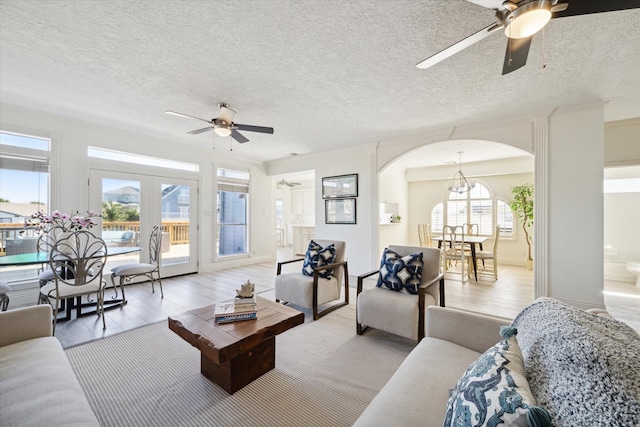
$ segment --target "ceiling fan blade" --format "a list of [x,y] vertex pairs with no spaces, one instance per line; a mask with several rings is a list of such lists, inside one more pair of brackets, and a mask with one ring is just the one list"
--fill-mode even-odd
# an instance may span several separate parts
[[596,0],[582,0],[578,1],[568,1],[569,5],[566,10],[558,11],[553,14],[553,18],[557,18],[582,15],[588,14],[609,12],[614,11],[640,8],[640,5],[637,0],[610,0],[606,1]]
[[234,129],[232,129],[231,134],[232,138],[236,140],[237,142],[241,143],[245,143],[249,141],[248,139]]
[[532,37],[525,37],[527,38],[513,39],[508,39],[507,47],[504,60],[502,75],[504,75],[514,71],[522,67],[526,64],[528,54],[531,43]]
[[210,126],[208,126],[208,127],[195,130],[186,132],[189,134],[193,134],[193,135],[202,133],[208,131],[212,130],[214,128]]
[[504,27],[500,24],[494,23],[452,45],[441,51],[416,64],[416,68],[424,69],[428,68],[457,53],[487,37],[492,33]]
[[238,124],[234,123],[234,127],[235,127],[240,130],[255,132],[263,133],[272,134],[274,133],[274,129],[270,127],[253,126],[253,125]]
[[219,105],[220,113],[219,118],[227,123],[232,123],[234,117],[236,113],[236,111],[232,110],[228,105],[220,103]]
[[194,119],[202,121],[209,123],[211,123],[211,121],[204,119],[188,115],[181,113],[176,112],[168,110],[164,113],[177,116],[182,117]]

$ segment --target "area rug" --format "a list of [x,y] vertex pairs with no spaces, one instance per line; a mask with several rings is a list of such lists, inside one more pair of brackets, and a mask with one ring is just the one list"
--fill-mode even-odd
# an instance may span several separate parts
[[68,349],[66,353],[96,415],[102,426],[351,426],[417,343],[373,329],[358,337],[355,332],[355,309],[351,304],[316,321],[307,322],[276,337],[276,367],[231,396],[200,374],[200,353],[170,330],[165,321]]

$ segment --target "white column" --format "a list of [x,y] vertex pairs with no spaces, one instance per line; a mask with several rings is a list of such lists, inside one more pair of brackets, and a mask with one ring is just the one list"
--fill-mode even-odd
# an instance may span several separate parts
[[534,252],[534,297],[549,296],[548,283],[548,250],[550,237],[548,233],[548,219],[550,215],[548,200],[548,158],[549,154],[548,145],[549,141],[548,120],[548,115],[542,115],[534,118],[533,125],[533,147],[535,156],[534,175],[534,228],[533,232]]

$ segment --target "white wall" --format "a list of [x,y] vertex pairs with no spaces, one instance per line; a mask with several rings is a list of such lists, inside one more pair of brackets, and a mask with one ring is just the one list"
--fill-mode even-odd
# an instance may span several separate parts
[[[314,155],[302,155],[270,162],[268,166],[268,175],[277,176],[281,174],[315,169],[315,218],[316,224],[315,236],[320,239],[333,239],[347,241],[346,252],[350,276],[357,275],[371,270],[373,254],[378,252],[376,248],[378,226],[378,216],[376,184],[372,177],[376,177],[375,166],[375,151],[373,146],[360,146]],[[357,224],[325,224],[324,200],[322,198],[322,177],[350,174],[358,174],[358,196],[356,202],[356,212]]]
[[604,305],[603,288],[604,284],[603,261],[603,210],[604,116],[602,104],[557,110],[549,117],[548,156],[548,214],[545,219],[548,229],[548,253],[547,296],[559,299],[579,305]]

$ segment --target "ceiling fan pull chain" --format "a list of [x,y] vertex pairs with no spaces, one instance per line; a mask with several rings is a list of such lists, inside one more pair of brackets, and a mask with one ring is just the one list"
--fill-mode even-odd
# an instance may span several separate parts
[[546,63],[546,54],[545,35],[545,29],[543,26],[542,31],[542,69],[545,69],[547,64]]
[[508,46],[509,56],[508,65],[511,65],[512,61],[512,44],[511,33],[511,29],[510,25],[507,29],[509,33],[508,40]]

